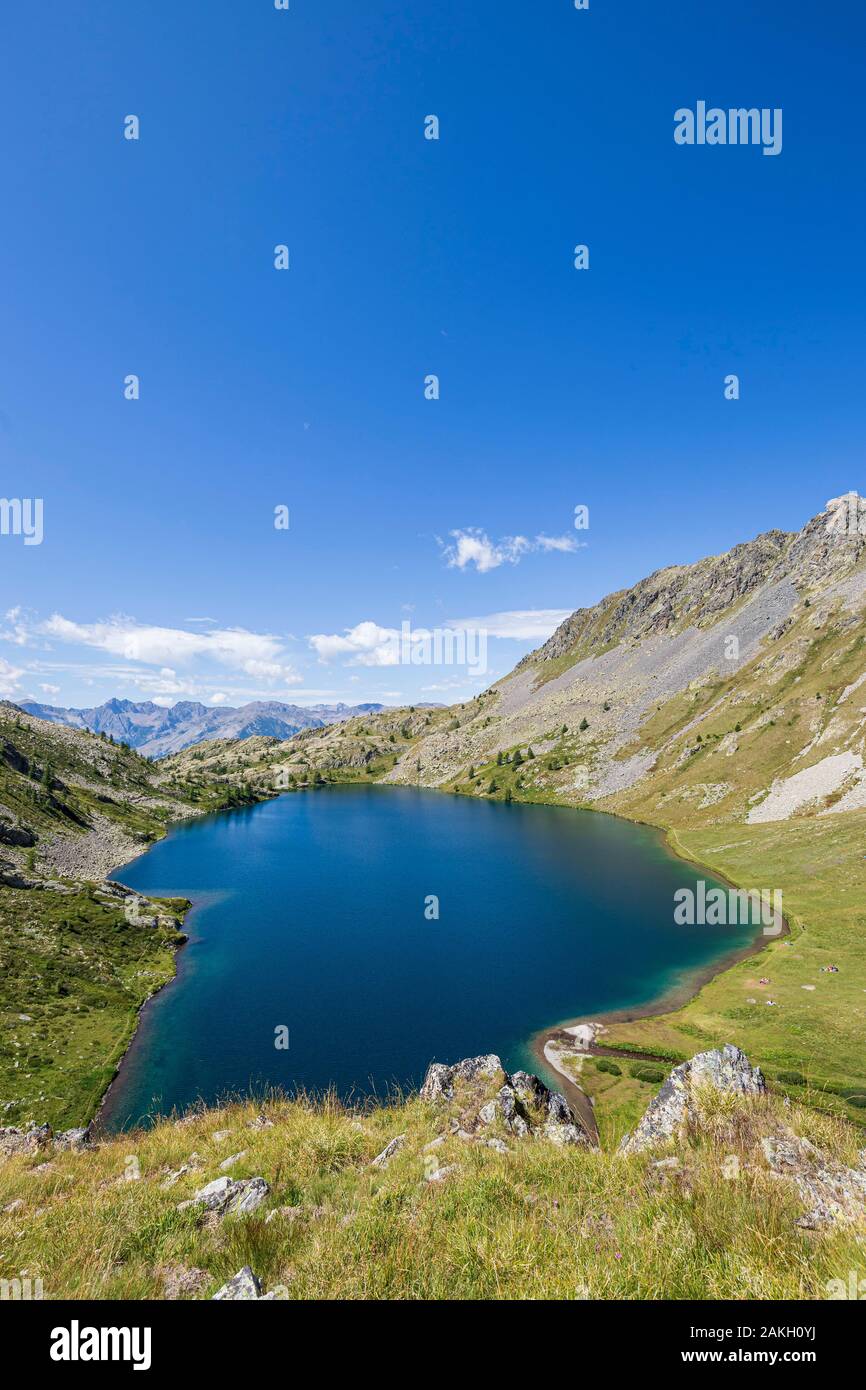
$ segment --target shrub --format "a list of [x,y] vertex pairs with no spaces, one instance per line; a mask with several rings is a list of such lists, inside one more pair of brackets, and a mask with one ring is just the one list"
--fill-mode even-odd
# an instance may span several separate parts
[[643,1082],[652,1083],[657,1083],[663,1081],[664,1073],[661,1068],[647,1063],[637,1063],[630,1066],[630,1071],[633,1078]]
[[622,1076],[622,1070],[620,1066],[609,1058],[602,1057],[596,1060],[596,1067],[598,1071],[616,1076]]
[[801,1073],[794,1071],[785,1071],[778,1074],[778,1081],[784,1084],[797,1085],[803,1086],[807,1084],[806,1078]]

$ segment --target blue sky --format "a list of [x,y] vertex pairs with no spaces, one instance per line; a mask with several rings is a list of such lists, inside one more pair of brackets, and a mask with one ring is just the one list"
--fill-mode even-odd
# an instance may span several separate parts
[[[863,485],[863,8],[853,3],[745,2],[688,7],[594,0],[581,12],[568,0],[364,0],[293,0],[287,13],[265,0],[154,0],[150,3],[48,1],[6,12],[1,56],[0,496],[44,499],[43,543],[0,534],[0,694],[77,705],[109,697],[401,701],[464,698],[510,668],[561,615],[668,563],[692,561],[773,527],[797,529],[832,496]],[[673,112],[697,104],[783,109],[784,148],[677,146]],[[488,673],[391,663],[390,634],[407,621],[424,631],[471,618],[490,632]],[[590,270],[573,269],[575,244],[590,246]],[[290,246],[290,270],[274,270],[274,246]],[[127,374],[140,376],[140,400],[123,399]],[[725,400],[724,377],[740,376],[740,399]],[[127,114],[141,120],[139,141],[122,136]],[[574,531],[577,504],[589,506],[589,530]],[[439,116],[440,140],[424,140],[427,115]],[[440,399],[424,399],[427,375],[439,375]],[[274,529],[277,505],[289,507],[289,530]]]

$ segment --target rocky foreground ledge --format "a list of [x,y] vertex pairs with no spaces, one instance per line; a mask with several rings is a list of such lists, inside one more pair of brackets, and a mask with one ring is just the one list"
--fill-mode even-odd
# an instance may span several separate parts
[[[696,1189],[707,1202],[707,1162],[725,1178],[746,1178],[742,1193],[785,1193],[774,1230],[809,1232],[811,1240],[837,1232],[861,1245],[866,1237],[866,1148],[854,1164],[841,1162],[795,1129],[796,1116],[783,1098],[769,1094],[763,1075],[737,1047],[730,1046],[698,1054],[673,1070],[633,1131],[613,1154],[599,1151],[564,1097],[527,1072],[508,1073],[495,1053],[429,1067],[419,1096],[391,1109],[343,1111],[313,1123],[342,1127],[345,1158],[340,1162],[352,1195],[349,1206],[329,1207],[326,1182],[316,1178],[312,1206],[293,1176],[315,1108],[301,1102],[278,1102],[264,1110],[198,1111],[164,1126],[155,1164],[148,1156],[146,1135],[92,1141],[88,1129],[54,1134],[48,1125],[0,1129],[0,1190],[16,1194],[11,1202],[0,1199],[0,1222],[7,1217],[14,1242],[26,1238],[28,1221],[52,1221],[56,1241],[77,1202],[81,1220],[82,1192],[110,1226],[119,1201],[128,1215],[152,1222],[159,1207],[167,1229],[189,1232],[205,1265],[214,1263],[228,1240],[241,1252],[248,1240],[242,1223],[253,1220],[274,1246],[287,1251],[269,1285],[247,1264],[209,1297],[222,1301],[265,1301],[298,1296],[277,1278],[292,1279],[291,1264],[304,1241],[340,1240],[340,1232],[351,1226],[353,1241],[385,1209],[391,1224],[407,1209],[435,1212],[447,1223],[474,1209],[482,1181],[508,1184],[503,1190],[527,1212],[542,1200],[533,1188],[542,1173],[557,1195],[546,1218],[555,1225],[561,1202],[573,1202],[575,1190],[584,1194],[576,1242],[590,1235],[601,1259],[615,1218],[596,1209],[605,1184],[654,1212],[653,1221],[669,1222],[657,1204],[671,1199],[688,1212]],[[175,1264],[158,1266],[164,1297],[207,1297],[217,1280],[204,1269]],[[65,1175],[31,1214],[26,1188],[38,1177],[57,1172],[60,1164]],[[334,1128],[317,1139],[327,1160],[323,1174],[334,1173]],[[140,1166],[127,1162],[130,1147],[144,1151]],[[441,1189],[453,1192],[444,1209],[436,1206]],[[369,1259],[375,1265],[381,1235],[370,1244]],[[854,1153],[849,1131],[842,1153]]]

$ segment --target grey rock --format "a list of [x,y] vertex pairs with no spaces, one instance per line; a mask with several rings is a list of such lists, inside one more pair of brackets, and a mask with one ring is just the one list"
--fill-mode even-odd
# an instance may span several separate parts
[[457,1171],[457,1165],[444,1165],[431,1173],[427,1177],[427,1183],[440,1183],[453,1173]]
[[511,1133],[520,1138],[525,1137],[530,1131],[530,1117],[523,1103],[516,1093],[512,1084],[506,1083],[499,1091],[498,1102],[504,1126]]
[[406,1139],[406,1134],[401,1134],[392,1139],[385,1147],[371,1162],[369,1166],[382,1169],[387,1167],[392,1159],[404,1146]]
[[54,1148],[60,1150],[80,1151],[89,1147],[91,1142],[91,1127],[87,1126],[70,1129],[55,1135],[53,1141]]
[[212,1301],[254,1301],[262,1298],[262,1286],[261,1282],[249,1266],[245,1266],[213,1295]]
[[239,1180],[224,1176],[214,1180],[195,1193],[191,1201],[180,1204],[182,1208],[196,1205],[222,1216],[230,1214],[247,1215],[258,1209],[268,1196],[271,1189],[262,1177]]
[[499,1124],[511,1135],[519,1140],[536,1134],[558,1144],[589,1143],[588,1136],[561,1094],[550,1091],[538,1077],[519,1070],[511,1077],[503,1068],[500,1058],[495,1053],[465,1060],[450,1066],[438,1063],[429,1066],[421,1092],[422,1098],[460,1108],[460,1115],[451,1117],[451,1130],[460,1138],[473,1139],[477,1129]]
[[766,1084],[759,1068],[752,1068],[747,1057],[739,1048],[729,1044],[720,1049],[702,1053],[674,1068],[649,1106],[634,1132],[624,1137],[619,1150],[625,1154],[634,1154],[668,1142],[680,1136],[689,1122],[695,1121],[698,1115],[697,1094],[702,1087],[713,1087],[719,1091],[756,1096],[766,1092]]
[[47,1147],[51,1142],[54,1133],[48,1123],[40,1126],[31,1125],[24,1129],[16,1127],[0,1128],[0,1156],[7,1157],[19,1155],[32,1155]]
[[544,1124],[544,1133],[551,1142],[563,1146],[588,1143],[586,1134],[582,1127],[577,1124],[569,1106],[561,1094],[554,1092],[548,1094],[547,1107],[547,1117]]
[[28,827],[16,822],[10,822],[0,818],[0,843],[15,847],[29,848],[36,844],[36,834]]
[[813,1143],[790,1133],[765,1137],[760,1143],[766,1163],[775,1177],[794,1182],[808,1210],[796,1224],[807,1229],[817,1229],[835,1224],[844,1226],[866,1223],[866,1172],[861,1168],[849,1168],[827,1157]]
[[225,1171],[243,1159],[246,1155],[247,1151],[243,1150],[231,1155],[222,1161],[219,1166],[221,1170]]
[[428,1100],[453,1099],[454,1087],[462,1082],[492,1081],[499,1077],[500,1082],[505,1079],[505,1073],[499,1058],[494,1053],[463,1060],[451,1066],[437,1063],[430,1065],[420,1092],[421,1098]]

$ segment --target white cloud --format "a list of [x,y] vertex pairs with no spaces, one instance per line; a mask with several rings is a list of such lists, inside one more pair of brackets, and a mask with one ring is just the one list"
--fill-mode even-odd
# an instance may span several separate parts
[[343,634],[317,634],[309,637],[309,642],[323,663],[327,663],[341,656],[348,657],[350,664],[377,667],[398,665],[399,659],[399,644],[400,634],[397,629],[381,627],[374,622],[368,620],[346,629]]
[[476,528],[450,531],[454,544],[444,546],[443,551],[448,565],[462,570],[474,564],[478,573],[485,573],[506,563],[517,563],[522,555],[532,547],[525,537],[507,537],[497,543],[492,542],[485,531]]
[[39,688],[48,696],[56,696],[60,694],[61,687],[57,685],[48,683],[41,683]]
[[447,626],[456,629],[485,631],[491,637],[521,641],[530,640],[543,640],[550,636],[563,621],[570,616],[574,609],[521,610],[505,611],[483,616],[447,620]]
[[439,542],[449,567],[464,570],[474,565],[478,573],[486,573],[506,563],[517,564],[524,555],[534,552],[574,552],[582,545],[571,535],[552,537],[541,534],[532,539],[521,536],[505,537],[495,543],[481,528],[467,528],[450,531],[453,543],[447,545]]
[[[311,635],[308,640],[321,662],[326,664],[343,658],[345,665],[378,668],[396,666],[407,660],[403,643],[422,644],[434,635],[430,629],[405,625],[405,631],[384,627],[371,620],[366,620],[340,633]],[[504,611],[485,616],[445,620],[445,628],[462,632],[479,634],[486,640],[493,637],[519,641],[544,640],[572,613],[572,609]]]
[[567,553],[573,552],[586,546],[587,542],[578,542],[576,538],[568,534],[556,537],[548,536],[542,533],[535,538],[535,547],[542,551],[553,551]]
[[0,657],[0,698],[12,699],[19,693],[20,681],[25,672],[21,669],[13,666],[4,659]]
[[0,630],[0,639],[21,646],[27,645],[30,638],[30,633],[24,618],[24,613],[20,605],[7,610],[4,616],[9,628]]
[[130,618],[116,615],[107,621],[88,624],[76,623],[57,613],[38,628],[43,635],[65,643],[81,645],[103,651],[124,660],[160,667],[171,672],[168,680],[174,676],[174,665],[188,666],[200,660],[255,677],[291,683],[301,679],[280,658],[283,652],[282,640],[272,635],[249,632],[244,629],[216,629],[204,632],[189,632],[181,629],[141,624]]

